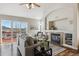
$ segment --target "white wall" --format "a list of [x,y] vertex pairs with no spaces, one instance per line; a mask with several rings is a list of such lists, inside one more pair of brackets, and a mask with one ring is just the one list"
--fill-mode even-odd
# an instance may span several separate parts
[[[67,46],[74,49],[78,49],[78,45],[77,45],[78,43],[77,43],[77,27],[76,26],[77,26],[77,21],[76,20],[77,20],[77,4],[69,4],[67,5],[65,4],[65,6],[62,6],[62,7],[53,10],[52,12],[53,12],[52,15],[50,17],[48,17],[48,21],[53,21],[53,20],[55,21],[55,20],[58,20],[59,19],[59,20],[64,18],[67,18],[67,20],[60,21],[58,22],[58,21],[56,22],[56,25],[61,30],[57,32],[68,32],[73,34],[73,39],[72,39],[72,42],[73,43],[72,46]],[[52,30],[51,32],[53,32]],[[63,22],[65,22],[63,23]],[[71,23],[72,22],[72,24]],[[63,31],[63,30],[65,30]],[[51,13],[51,12],[50,12]],[[48,23],[47,23],[48,24]],[[62,30],[61,29],[62,29]],[[50,32],[50,31],[49,32]]]
[[[68,7],[65,7],[57,9],[56,10],[51,12],[51,13],[47,18],[47,26],[48,25],[49,25],[49,23],[48,22],[51,21],[55,21],[55,24],[58,29],[58,30],[62,30],[67,31],[72,33],[73,31],[73,18],[74,12],[73,8],[69,6],[70,7],[66,6]],[[72,25],[71,23],[72,21]],[[50,27],[48,26],[49,27],[47,29]]]
[[44,16],[47,16],[47,14],[52,13],[50,12],[56,10],[60,8],[67,7],[67,6],[70,7],[68,6],[72,7],[72,5],[76,4],[74,3],[46,3],[45,7]]
[[31,26],[36,28],[34,29],[29,29],[29,32],[28,32],[30,36],[35,36],[33,35],[37,34],[38,31],[40,31],[40,21],[38,20],[34,20],[29,22],[29,28]]

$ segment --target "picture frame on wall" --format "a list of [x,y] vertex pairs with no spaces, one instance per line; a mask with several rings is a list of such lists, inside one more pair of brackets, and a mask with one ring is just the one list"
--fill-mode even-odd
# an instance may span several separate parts
[[49,21],[48,25],[49,23],[49,30],[57,30],[56,26],[55,25],[54,21]]

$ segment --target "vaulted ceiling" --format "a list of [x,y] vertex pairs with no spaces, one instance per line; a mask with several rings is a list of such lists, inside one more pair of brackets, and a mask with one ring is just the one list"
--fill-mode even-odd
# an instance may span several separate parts
[[42,7],[32,9],[30,10],[23,6],[19,5],[21,3],[0,3],[0,14],[9,15],[18,16],[28,18],[38,19],[37,20],[41,19],[49,13],[49,12],[58,8],[61,8],[67,6],[72,6],[71,2],[70,4],[66,3],[37,3]]

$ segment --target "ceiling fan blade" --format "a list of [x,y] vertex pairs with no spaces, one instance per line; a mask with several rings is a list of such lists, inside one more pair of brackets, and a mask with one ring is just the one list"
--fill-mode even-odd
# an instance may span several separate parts
[[39,7],[41,6],[35,3],[33,3],[35,6]]
[[28,4],[30,3],[20,3],[20,5]]

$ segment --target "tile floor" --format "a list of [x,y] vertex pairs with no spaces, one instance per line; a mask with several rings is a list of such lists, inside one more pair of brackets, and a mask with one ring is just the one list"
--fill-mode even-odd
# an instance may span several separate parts
[[0,46],[0,56],[17,56],[17,44],[15,43],[11,44],[4,44]]

